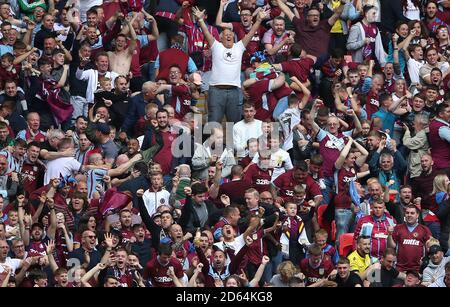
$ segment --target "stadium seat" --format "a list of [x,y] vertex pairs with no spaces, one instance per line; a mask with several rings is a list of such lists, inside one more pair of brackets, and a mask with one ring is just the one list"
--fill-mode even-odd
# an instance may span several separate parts
[[347,257],[348,255],[352,250],[353,241],[354,233],[345,233],[341,235],[339,241],[339,255],[343,257]]

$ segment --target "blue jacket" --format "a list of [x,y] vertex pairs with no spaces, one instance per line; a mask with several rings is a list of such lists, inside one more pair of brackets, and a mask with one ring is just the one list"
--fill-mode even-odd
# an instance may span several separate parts
[[[127,115],[122,125],[121,130],[125,132],[129,135],[135,132],[133,128],[139,118],[145,116],[145,107],[147,104],[142,93],[141,93],[129,99],[129,107]],[[161,103],[155,98],[152,102],[156,103],[161,108]]]

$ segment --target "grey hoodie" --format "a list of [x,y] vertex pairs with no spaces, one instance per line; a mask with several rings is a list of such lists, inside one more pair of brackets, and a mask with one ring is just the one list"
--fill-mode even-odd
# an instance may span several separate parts
[[448,257],[444,257],[440,263],[441,264],[435,264],[430,260],[429,264],[428,265],[425,269],[423,273],[423,282],[429,282],[433,283],[434,282],[445,275],[445,270],[444,268],[447,262],[450,262],[450,256],[446,256]]

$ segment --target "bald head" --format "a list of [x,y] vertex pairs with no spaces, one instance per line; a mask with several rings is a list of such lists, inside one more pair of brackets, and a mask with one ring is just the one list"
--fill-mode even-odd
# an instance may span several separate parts
[[190,177],[191,175],[191,170],[189,165],[187,164],[181,164],[178,169],[178,175],[181,177]]
[[155,82],[148,81],[144,83],[142,87],[142,94],[145,96],[143,97],[149,99],[155,97],[155,93],[158,86],[157,85]]
[[116,165],[119,166],[129,161],[129,159],[127,155],[126,154],[122,154],[118,156],[116,160]]

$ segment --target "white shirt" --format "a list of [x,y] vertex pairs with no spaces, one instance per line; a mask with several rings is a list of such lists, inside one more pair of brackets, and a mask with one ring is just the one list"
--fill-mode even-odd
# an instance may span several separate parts
[[420,14],[420,9],[414,5],[414,4],[411,0],[407,0],[407,5],[406,9],[403,10],[403,15],[410,20],[419,20],[421,19]]
[[102,6],[103,2],[102,0],[84,0],[82,1],[76,1],[79,3],[80,17],[80,18],[82,22],[86,22],[87,18],[87,16],[86,14],[88,10],[94,6]]
[[[226,242],[222,241],[220,242],[214,243],[214,246],[223,251],[224,251],[224,245],[229,248],[233,249],[234,250],[234,254],[237,255],[241,248],[245,245],[245,241],[243,237],[243,234],[242,234],[237,237],[231,242]],[[227,257],[225,265],[231,264],[230,263],[231,261],[227,253]]]
[[47,185],[51,179],[69,176],[79,171],[82,165],[73,157],[64,157],[49,161],[47,165],[47,170],[44,177],[44,185]]
[[10,276],[14,276],[15,275],[15,271],[19,268],[22,261],[21,259],[7,257],[3,263],[0,263],[0,274],[4,272],[5,271],[3,266],[6,266],[11,268],[12,269],[10,275]]
[[163,189],[163,190],[156,192],[151,192],[150,190],[146,190],[143,195],[143,198],[144,204],[150,217],[152,217],[152,215],[156,213],[157,208],[163,205],[170,207],[169,202],[170,193],[167,191]]
[[300,123],[301,119],[301,110],[296,107],[294,108],[288,108],[280,115],[278,119],[282,128],[285,140],[282,146],[283,150],[287,151],[293,148],[293,127]]
[[409,74],[411,81],[411,83],[414,83],[419,84],[420,82],[419,72],[421,67],[424,65],[424,61],[418,61],[412,58],[409,58],[407,64],[407,66]]
[[234,46],[230,49],[225,48],[221,42],[215,41],[214,42],[211,47],[212,55],[212,71],[209,83],[210,86],[219,85],[228,85],[235,86],[241,88],[241,73],[242,55],[246,49],[241,41],[232,45]]
[[[273,182],[276,178],[284,173],[289,170],[293,169],[293,165],[289,155],[285,150],[281,149],[280,149],[274,153],[271,154],[271,165],[274,169],[272,175],[271,182]],[[259,159],[259,153],[256,153],[252,161],[252,163],[253,163],[257,164]]]
[[257,138],[262,135],[262,121],[255,119],[250,122],[245,122],[245,120],[240,121],[233,126],[233,145],[237,152],[237,157],[245,157],[245,149],[247,146],[247,141],[251,138]]
[[[53,27],[53,30],[56,31],[65,30],[67,34],[68,34],[70,30],[70,26],[67,26],[67,27],[60,23],[55,23]],[[63,42],[65,42],[67,38],[67,35],[59,34],[57,38],[59,40]]]

